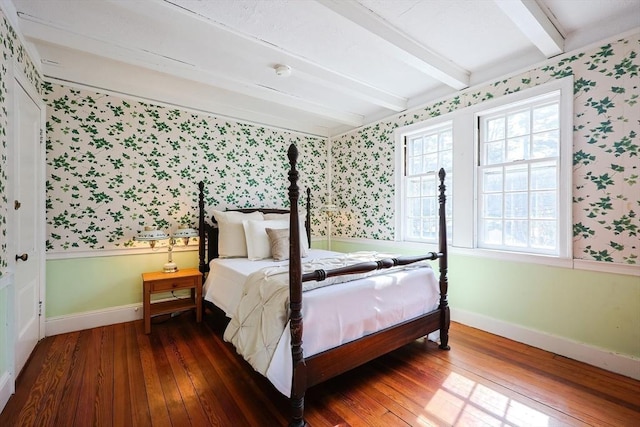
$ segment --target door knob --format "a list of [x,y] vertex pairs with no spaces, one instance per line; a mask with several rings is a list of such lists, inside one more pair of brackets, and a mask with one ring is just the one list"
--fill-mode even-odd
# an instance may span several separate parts
[[20,260],[25,261],[27,261],[28,257],[28,254],[26,253],[21,254],[23,255],[16,255],[15,257],[16,261]]

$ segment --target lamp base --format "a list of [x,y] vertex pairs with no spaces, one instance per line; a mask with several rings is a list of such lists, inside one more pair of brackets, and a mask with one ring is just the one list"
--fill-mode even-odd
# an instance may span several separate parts
[[179,271],[176,264],[172,262],[167,262],[169,263],[164,264],[163,271],[166,273],[171,273]]

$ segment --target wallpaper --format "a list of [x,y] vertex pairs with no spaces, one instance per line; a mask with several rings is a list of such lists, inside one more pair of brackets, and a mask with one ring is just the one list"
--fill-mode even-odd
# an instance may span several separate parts
[[17,35],[1,10],[0,13],[0,49],[2,50],[0,60],[0,238],[0,276],[4,274],[8,268],[7,255],[7,231],[8,199],[7,177],[8,157],[8,117],[9,105],[8,92],[13,82],[9,81],[10,77],[9,72],[14,63],[18,64],[24,74],[39,92],[41,84],[41,78],[27,54]]
[[640,189],[638,178],[640,172],[639,143],[640,123],[638,57],[640,42],[638,35],[582,53],[563,57],[556,62],[480,88],[462,92],[456,96],[343,135],[332,140],[332,190],[341,215],[334,215],[333,236],[394,240],[394,129],[557,79],[574,75],[573,212],[574,258],[637,265],[640,241],[639,235]]
[[[198,215],[198,181],[205,181],[205,203],[208,210],[250,206],[281,207],[288,205],[288,161],[286,153],[290,144],[295,142],[300,152],[299,162],[301,198],[307,185],[316,196],[312,206],[322,206],[326,189],[327,149],[326,139],[225,120],[218,118],[53,84],[45,84],[45,100],[47,107],[47,252],[66,252],[124,248],[142,244],[131,239],[147,224],[171,232],[182,224],[197,227]],[[315,214],[312,219],[313,234],[322,234],[320,219]]]

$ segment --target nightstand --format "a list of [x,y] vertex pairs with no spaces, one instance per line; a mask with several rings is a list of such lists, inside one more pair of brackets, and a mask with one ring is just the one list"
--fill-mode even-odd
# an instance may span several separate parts
[[[142,273],[143,285],[143,313],[145,333],[149,334],[151,330],[151,317],[155,315],[169,313],[191,309],[196,309],[196,321],[201,323],[202,317],[202,273],[197,269],[183,269],[173,273],[157,272]],[[151,303],[151,294],[181,290],[187,289],[191,289],[191,296],[183,298],[163,301]]]

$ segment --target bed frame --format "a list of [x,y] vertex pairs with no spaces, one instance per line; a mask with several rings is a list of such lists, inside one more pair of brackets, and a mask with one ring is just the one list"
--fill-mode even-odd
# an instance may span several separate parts
[[[417,256],[391,258],[373,262],[366,262],[332,270],[317,270],[303,275],[300,248],[300,227],[298,219],[299,192],[297,164],[298,150],[292,143],[288,151],[290,169],[288,173],[290,209],[237,209],[242,212],[261,211],[267,213],[290,213],[290,266],[289,270],[290,292],[289,302],[290,308],[289,318],[291,334],[291,347],[293,366],[292,388],[290,400],[292,409],[290,427],[302,427],[307,425],[304,419],[304,397],[308,388],[352,369],[435,331],[440,331],[440,349],[448,350],[450,315],[447,297],[448,287],[447,240],[446,231],[444,169],[439,170],[439,251]],[[440,298],[438,308],[428,313],[321,353],[305,358],[302,345],[303,320],[301,311],[303,302],[302,283],[315,280],[320,281],[331,277],[362,273],[425,260],[439,260],[439,282]],[[200,272],[208,272],[210,260],[217,257],[218,230],[216,226],[207,224],[204,203],[204,185],[201,181],[199,186],[200,228]],[[307,190],[306,234],[310,242],[310,190]]]

